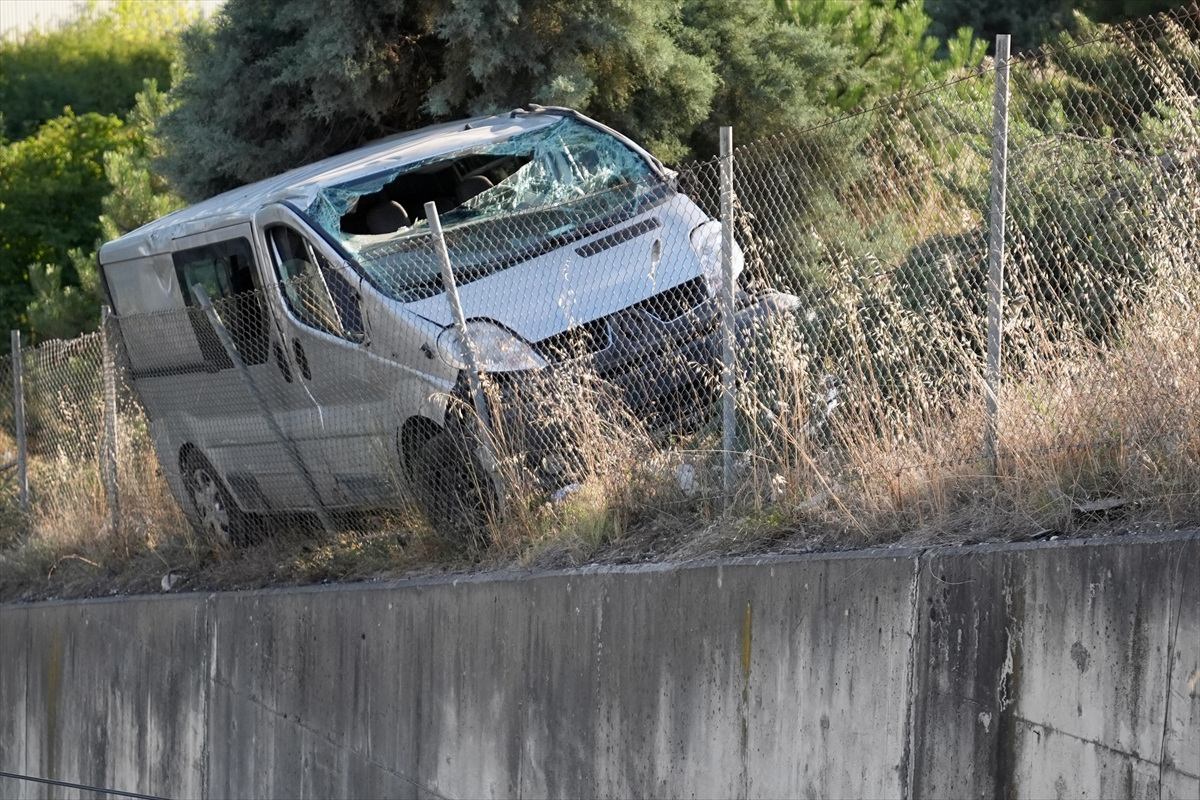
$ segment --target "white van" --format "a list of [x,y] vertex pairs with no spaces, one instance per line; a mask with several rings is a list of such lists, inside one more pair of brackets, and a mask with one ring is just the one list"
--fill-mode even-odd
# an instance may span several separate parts
[[[150,421],[152,438],[171,489],[198,528],[234,541],[243,540],[256,516],[285,512],[380,507],[416,495],[438,524],[455,522],[459,495],[478,489],[477,448],[462,445],[472,429],[447,409],[466,394],[463,357],[423,209],[436,201],[468,327],[482,370],[510,387],[584,360],[651,432],[680,431],[706,415],[715,395],[711,378],[720,353],[715,296],[720,282],[720,227],[676,187],[676,176],[635,142],[573,111],[537,107],[404,133],[198,203],[105,244],[99,254],[104,287],[118,318],[133,381]],[[544,435],[527,445],[529,469],[548,487],[567,478],[555,448],[569,447],[570,437]],[[739,297],[737,323],[741,332],[789,301],[787,297]],[[235,350],[232,356],[196,299],[195,285],[204,287]]]

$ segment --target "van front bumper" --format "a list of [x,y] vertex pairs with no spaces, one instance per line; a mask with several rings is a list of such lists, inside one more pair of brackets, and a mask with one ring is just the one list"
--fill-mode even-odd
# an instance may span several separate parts
[[[559,361],[539,370],[489,374],[488,406],[496,448],[501,454],[519,458],[526,471],[546,490],[583,479],[599,449],[606,449],[605,431],[634,430],[658,444],[696,433],[716,423],[715,406],[719,399],[723,333],[715,301],[708,300],[675,319],[664,321],[643,310],[630,309],[607,318],[608,337],[592,352]],[[744,350],[777,314],[797,308],[799,299],[781,292],[754,296],[742,294],[737,298],[734,322],[735,352]],[[466,376],[462,374],[453,393],[459,402],[452,404],[464,412],[472,408]]]

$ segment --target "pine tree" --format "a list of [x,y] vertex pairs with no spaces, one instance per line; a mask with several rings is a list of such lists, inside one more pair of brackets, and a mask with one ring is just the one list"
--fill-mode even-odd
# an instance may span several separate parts
[[1077,8],[1093,21],[1103,23],[1115,23],[1147,16],[1193,4],[1194,0],[1080,0],[1076,4]]
[[800,26],[820,31],[832,42],[850,49],[857,69],[829,95],[830,103],[843,110],[849,110],[894,94],[945,80],[953,72],[967,66],[977,66],[985,55],[986,43],[975,39],[970,28],[960,28],[950,34],[944,43],[931,33],[934,21],[925,12],[920,0],[773,0],[778,13]]
[[933,20],[930,30],[931,35],[944,37],[956,30],[966,27],[972,29],[977,37],[992,47],[997,34],[1011,34],[1013,53],[1035,50],[1045,42],[1054,42],[1060,35],[1078,33],[1081,19],[1098,23],[1118,23],[1193,4],[1196,0],[992,0],[984,4],[977,0],[924,0],[924,10]]
[[1073,10],[1079,3],[1074,0],[999,0],[995,2],[981,3],[976,0],[925,0],[925,10],[934,20],[930,33],[944,38],[951,32],[965,27],[973,30],[978,37],[992,47],[997,34],[1011,34],[1011,52],[1016,53],[1035,49],[1047,39],[1064,30],[1070,30],[1074,19]]

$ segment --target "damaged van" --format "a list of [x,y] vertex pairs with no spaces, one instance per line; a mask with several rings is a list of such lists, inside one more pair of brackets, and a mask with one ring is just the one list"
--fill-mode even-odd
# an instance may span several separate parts
[[[99,255],[104,286],[117,316],[133,384],[149,418],[150,433],[171,489],[196,526],[214,536],[240,542],[260,517],[293,512],[376,508],[417,497],[438,526],[462,523],[462,510],[494,510],[501,494],[471,415],[464,348],[443,281],[425,204],[435,203],[477,367],[494,382],[490,403],[497,423],[518,409],[526,416],[552,390],[554,373],[587,371],[628,415],[660,439],[692,430],[710,415],[719,355],[720,227],[678,188],[676,175],[635,142],[571,110],[535,107],[406,133],[246,186],[178,211],[104,245]],[[571,481],[571,433],[533,420],[523,428],[526,467],[546,489]],[[741,335],[795,298],[739,294],[735,323]]]

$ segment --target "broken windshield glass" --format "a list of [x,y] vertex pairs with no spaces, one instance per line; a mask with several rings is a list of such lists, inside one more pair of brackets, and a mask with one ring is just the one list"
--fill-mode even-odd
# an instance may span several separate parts
[[608,133],[568,117],[548,126],[503,140],[422,161],[351,183],[322,189],[308,209],[308,215],[351,254],[366,277],[384,293],[407,303],[441,292],[439,265],[430,248],[424,203],[435,201],[460,282],[468,282],[588,235],[645,210],[672,193],[644,157]]

